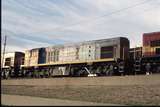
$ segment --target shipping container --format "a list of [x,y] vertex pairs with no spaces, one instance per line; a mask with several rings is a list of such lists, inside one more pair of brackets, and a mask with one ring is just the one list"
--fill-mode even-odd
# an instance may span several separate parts
[[154,32],[150,33],[144,33],[143,36],[143,55],[144,57],[149,56],[155,56],[160,55],[160,53],[157,51],[155,50],[159,50],[160,46],[160,32]]
[[[157,43],[160,39],[160,32],[154,32],[152,33],[144,33],[143,36],[143,46],[150,46],[152,41],[154,44],[154,41],[157,41]],[[159,46],[159,45],[158,44],[158,46]]]

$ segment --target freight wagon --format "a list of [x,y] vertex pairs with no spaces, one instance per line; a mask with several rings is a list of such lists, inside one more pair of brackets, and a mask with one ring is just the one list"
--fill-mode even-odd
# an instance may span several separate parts
[[[141,51],[143,52],[138,52],[143,54],[141,55],[143,56],[139,55],[141,54],[138,55],[139,56],[141,56],[141,57],[139,57],[134,58],[135,63],[134,66],[134,71],[136,71],[136,73],[145,73],[146,71],[149,72],[156,73],[158,72],[159,74],[160,70],[160,32],[153,32],[149,33],[144,33],[143,36],[143,46]],[[137,55],[133,55],[136,57]]]
[[[129,41],[127,38],[123,37],[119,37],[117,38],[105,39],[89,41],[84,42],[61,45],[59,45],[50,47],[34,49],[25,52],[25,64],[21,66],[22,76],[27,75],[35,77],[46,76],[61,76],[59,75],[66,76],[83,76],[95,74],[96,75],[113,75],[114,72],[109,72],[109,69],[115,66],[117,66],[116,63],[119,59],[126,60],[128,59],[129,47]],[[120,71],[124,72],[124,68]],[[125,63],[121,64],[122,65]]]

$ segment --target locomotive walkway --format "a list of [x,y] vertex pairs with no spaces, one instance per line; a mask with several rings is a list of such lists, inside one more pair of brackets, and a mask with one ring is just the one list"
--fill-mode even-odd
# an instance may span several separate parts
[[65,100],[46,98],[35,97],[27,96],[13,95],[1,94],[1,100],[2,105],[15,106],[75,106],[73,105],[78,106],[99,106],[97,105],[104,106],[119,106],[115,104],[96,103],[92,102],[76,101],[69,100]]

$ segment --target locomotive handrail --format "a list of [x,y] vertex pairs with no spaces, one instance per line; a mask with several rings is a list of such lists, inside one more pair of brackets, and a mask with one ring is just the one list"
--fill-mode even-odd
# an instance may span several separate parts
[[54,65],[58,65],[71,64],[76,64],[85,63],[89,63],[93,62],[91,63],[98,62],[104,62],[115,61],[115,59],[113,58],[106,58],[104,59],[93,60],[87,61],[71,61],[59,62],[55,62],[42,64],[30,65],[32,66],[25,65],[21,65],[21,67],[28,67],[41,66]]

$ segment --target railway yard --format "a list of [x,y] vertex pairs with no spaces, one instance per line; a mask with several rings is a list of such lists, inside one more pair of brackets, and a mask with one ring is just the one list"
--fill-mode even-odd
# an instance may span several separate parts
[[[52,0],[53,1],[37,2],[30,2],[23,3],[19,1],[10,1],[4,0],[3,9],[9,19],[3,21],[4,26],[2,34],[2,41],[3,48],[1,55],[1,105],[12,106],[37,106],[41,105],[60,106],[71,106],[75,105],[82,106],[89,105],[122,106],[120,105],[133,106],[160,106],[160,30],[156,28],[157,26],[156,20],[151,20],[153,16],[158,14],[149,13],[149,18],[146,17],[147,13],[143,14],[141,13],[152,10],[152,5],[156,5],[157,3],[143,5],[147,8],[136,7],[146,3],[150,0],[141,0],[142,3],[138,3],[130,6],[130,2],[127,2],[127,7],[123,8],[118,4],[101,1],[103,3],[98,2],[88,3],[90,2],[85,0],[83,8],[83,3],[63,1],[59,2]],[[120,14],[116,18],[115,14],[122,11],[129,12],[129,17],[133,13],[134,17],[130,19],[126,16],[128,13]],[[107,17],[113,15],[114,20],[113,24]],[[12,3],[14,7],[8,10],[4,10]],[[88,23],[90,18],[93,18],[94,23]],[[105,5],[107,11],[101,6]],[[137,10],[131,10],[131,8],[137,8]],[[80,28],[80,24],[87,24],[86,26],[82,25]],[[122,6],[126,3],[122,2]],[[66,13],[62,11],[70,11]],[[20,22],[16,22],[19,18]],[[98,21],[105,21],[103,22],[96,22]],[[63,7],[59,8],[58,5]],[[93,7],[97,5],[99,7]],[[24,15],[25,12],[28,15]],[[137,43],[141,41],[143,43]]]
[[[160,74],[153,74],[151,75],[143,75],[121,76],[115,76],[93,77],[64,77],[54,78],[24,79],[14,79],[2,80],[1,91],[2,94],[13,95],[20,95],[46,98],[63,100],[78,101],[93,102],[99,104],[109,104],[130,105],[160,105]],[[4,102],[2,102],[2,104],[7,104]],[[64,104],[65,106],[65,101]]]
[[[160,105],[160,32],[154,32],[150,33],[143,33],[143,46],[135,48],[130,48],[130,42],[128,38],[124,37],[120,37],[88,41],[78,43],[74,44],[69,44],[59,45],[41,48],[30,49],[24,52],[26,53],[20,52],[6,53],[4,56],[4,61],[1,74],[2,83],[1,87],[2,97],[2,104],[7,105],[11,100],[13,105],[23,104],[23,101],[27,104],[45,104],[41,98],[47,98],[43,100],[45,100],[47,104],[53,105],[57,104],[78,105],[91,104],[95,105],[102,104],[106,105],[110,104],[121,105]],[[21,100],[26,96],[31,100]],[[34,100],[36,96],[40,100]],[[6,96],[8,95],[15,95],[13,96]],[[36,102],[41,100],[43,102]],[[17,101],[13,103],[12,101]],[[19,95],[21,96],[14,96]]]

